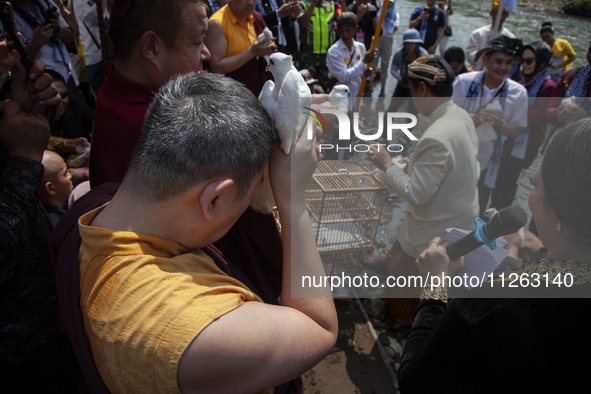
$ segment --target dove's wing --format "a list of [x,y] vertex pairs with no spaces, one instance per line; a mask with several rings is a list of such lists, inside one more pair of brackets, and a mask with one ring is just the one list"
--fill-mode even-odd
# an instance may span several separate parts
[[282,140],[284,149],[288,154],[292,146],[297,142],[306,121],[307,113],[312,101],[311,94],[309,88],[298,71],[294,68],[286,74],[280,89],[276,107],[276,125],[281,134],[285,136]]
[[259,42],[265,42],[269,40],[273,37],[271,30],[267,27],[265,27],[265,29],[258,35],[257,40]]
[[300,118],[299,129],[297,133],[296,142],[300,138],[302,134],[308,119],[309,110],[305,108],[311,108],[312,104],[312,97],[309,86],[302,80],[303,86],[300,82],[300,90],[301,94],[300,99],[300,103],[302,110],[300,114]]
[[271,117],[275,117],[276,96],[274,90],[275,85],[273,81],[269,80],[265,82],[265,83],[260,93],[258,98],[262,105],[267,110]]

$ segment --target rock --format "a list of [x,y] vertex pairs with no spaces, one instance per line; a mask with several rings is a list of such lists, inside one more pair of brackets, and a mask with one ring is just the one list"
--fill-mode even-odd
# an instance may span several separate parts
[[390,347],[398,356],[402,355],[403,349],[402,345],[397,341],[393,338],[389,338],[389,343],[388,347]]
[[375,319],[371,319],[371,323],[374,328],[376,331],[377,332],[381,327],[382,329],[383,325],[382,321],[374,318]]
[[568,0],[518,0],[518,7],[521,8],[532,9],[532,10],[548,12],[563,13],[565,7],[569,5],[570,1]]
[[406,337],[402,338],[399,341],[400,345],[404,348],[406,341]]
[[394,350],[388,346],[387,346],[383,348],[386,355],[390,362],[391,361],[395,359],[396,354]]
[[376,298],[367,299],[365,303],[364,308],[369,318],[373,318],[381,320],[384,316],[385,312],[385,304],[384,300]]

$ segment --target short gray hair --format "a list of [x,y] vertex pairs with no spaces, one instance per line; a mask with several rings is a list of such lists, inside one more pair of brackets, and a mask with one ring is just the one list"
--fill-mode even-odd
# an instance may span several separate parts
[[148,109],[140,138],[132,154],[124,182],[139,198],[161,201],[181,193],[201,182],[219,176],[227,176],[235,181],[238,191],[242,196],[246,193],[255,176],[264,166],[272,149],[280,143],[273,123],[267,112],[254,95],[241,84],[227,77],[214,74],[188,73],[174,78],[161,88]]

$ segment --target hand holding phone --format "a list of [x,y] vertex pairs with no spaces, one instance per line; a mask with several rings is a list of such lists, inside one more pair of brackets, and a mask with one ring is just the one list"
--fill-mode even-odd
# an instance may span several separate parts
[[[20,60],[26,72],[25,80],[29,78],[33,79],[33,90],[37,89],[37,95],[40,88],[43,92],[42,96],[51,101],[50,99],[52,91],[56,89],[50,86],[46,86],[45,82],[46,78],[41,78],[43,68],[38,65],[34,68],[34,61],[28,56],[23,47],[16,29],[16,24],[14,20],[14,14],[11,4],[7,2],[0,2],[0,20],[2,23],[4,35],[7,42],[8,48],[15,49],[20,56]],[[55,107],[52,105],[45,106],[46,117],[51,123],[55,114]],[[24,93],[27,90],[22,89]],[[30,95],[29,92],[24,94]]]
[[49,7],[43,12],[44,17],[45,25],[50,25],[52,28],[52,34],[56,34],[59,30],[59,14],[57,9],[58,8],[46,1],[46,5]]

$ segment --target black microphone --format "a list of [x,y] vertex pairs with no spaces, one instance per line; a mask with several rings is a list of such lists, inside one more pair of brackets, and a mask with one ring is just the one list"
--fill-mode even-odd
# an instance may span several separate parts
[[479,218],[475,220],[476,226],[476,230],[453,243],[447,246],[447,255],[453,260],[465,255],[486,243],[492,249],[496,249],[496,243],[495,238],[516,232],[527,223],[527,215],[521,207],[515,205],[504,208],[499,211],[486,223]]

